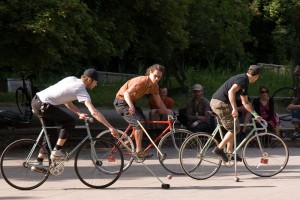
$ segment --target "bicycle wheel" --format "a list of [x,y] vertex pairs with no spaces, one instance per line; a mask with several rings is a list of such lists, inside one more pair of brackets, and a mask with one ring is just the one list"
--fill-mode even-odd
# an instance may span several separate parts
[[21,115],[28,119],[31,119],[33,114],[32,111],[31,104],[30,100],[31,101],[29,94],[23,89],[25,88],[19,87],[16,91],[16,103],[19,111]]
[[275,175],[279,173],[284,169],[288,162],[289,157],[289,153],[288,148],[285,143],[281,138],[276,135],[272,133],[260,133],[253,136],[248,140],[243,148],[243,161],[247,169],[252,173],[258,176],[263,177],[270,177]]
[[184,173],[180,165],[179,156],[179,151],[182,144],[187,137],[193,133],[189,131],[184,129],[175,129],[173,133],[173,131],[168,132],[167,134],[163,136],[158,145],[158,148],[163,155],[161,155],[158,151],[157,154],[160,164],[168,171],[174,174],[184,174]]
[[[36,142],[35,140],[27,139],[21,139],[12,143],[4,150],[2,154],[0,163],[1,167],[1,172],[4,179],[9,185],[17,189],[24,190],[29,190],[34,189],[38,187],[44,183],[47,179],[49,175],[49,171],[47,169],[47,173],[44,173],[31,171],[31,168],[36,161],[39,151],[42,146],[38,145],[33,150],[33,147]],[[43,165],[49,168],[50,162],[48,151],[46,149],[42,149],[46,152],[44,160]]]
[[123,140],[128,146],[129,149],[125,148],[116,138],[112,136],[111,132],[109,130],[105,130],[97,135],[96,138],[103,138],[107,140],[112,141],[120,147],[124,160],[124,164],[123,171],[127,170],[131,165],[134,159],[133,155],[134,151],[135,151],[133,142],[123,131],[119,130],[116,130],[119,132],[120,136],[123,136],[123,134],[125,138]]
[[192,135],[187,138],[182,145],[180,151],[180,163],[182,168],[186,174],[192,178],[199,180],[203,180],[211,177],[218,171],[220,167],[222,162],[220,158],[211,151],[218,145],[217,140],[207,133],[200,132]]
[[90,187],[99,189],[108,187],[117,181],[121,174],[124,164],[123,156],[120,150],[114,143],[109,141],[102,138],[96,138],[91,141],[87,141],[80,146],[75,158],[75,170],[77,175],[81,182]]
[[284,88],[280,88],[273,93],[272,97],[274,101],[274,108],[277,113],[281,114],[285,114],[288,112],[289,114],[289,111],[287,111],[287,107],[291,102],[293,98],[294,98],[296,94],[295,93],[295,89],[291,87],[282,87]]

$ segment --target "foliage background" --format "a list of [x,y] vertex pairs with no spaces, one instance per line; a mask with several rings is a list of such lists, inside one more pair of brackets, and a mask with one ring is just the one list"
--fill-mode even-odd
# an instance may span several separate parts
[[[196,82],[203,84],[209,91],[213,91],[219,84],[219,80],[224,80],[231,74],[244,72],[251,63],[271,63],[284,65],[291,69],[300,62],[300,1],[296,0],[153,0],[142,1],[138,0],[4,0],[0,2],[0,79],[5,81],[7,77],[20,77],[19,71],[27,69],[34,72],[37,77],[36,83],[42,88],[66,76],[72,75],[79,76],[86,67],[93,67],[100,71],[121,72],[139,74],[143,74],[148,66],[154,63],[166,65],[167,73],[162,82],[170,88],[185,88]],[[291,82],[289,74],[287,79]],[[282,83],[288,85],[286,81]]]

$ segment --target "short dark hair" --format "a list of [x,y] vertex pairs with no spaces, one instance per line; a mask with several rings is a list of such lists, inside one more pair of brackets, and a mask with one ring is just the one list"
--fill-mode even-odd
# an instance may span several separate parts
[[250,65],[250,66],[247,73],[248,73],[254,76],[256,75],[260,75],[260,74],[262,70],[262,66],[256,65]]

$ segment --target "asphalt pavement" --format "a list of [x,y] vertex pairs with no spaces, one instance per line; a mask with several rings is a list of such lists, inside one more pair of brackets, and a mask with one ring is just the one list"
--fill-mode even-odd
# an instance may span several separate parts
[[[0,199],[11,200],[32,200],[37,199],[54,200],[65,200],[100,199],[111,200],[146,199],[165,200],[170,199],[174,200],[185,199],[210,199],[217,200],[229,199],[233,200],[240,199],[246,200],[269,199],[275,200],[290,199],[299,199],[300,173],[300,150],[294,145],[290,145],[289,149],[290,153],[290,158],[287,166],[281,173],[273,177],[267,178],[258,177],[249,172],[242,163],[238,163],[237,174],[240,180],[239,182],[234,182],[234,168],[221,167],[217,174],[206,180],[196,180],[184,175],[173,175],[173,179],[167,179],[168,172],[162,167],[155,156],[144,162],[158,177],[153,176],[142,163],[134,163],[128,170],[124,172],[116,183],[109,187],[104,189],[93,189],[86,186],[78,179],[74,170],[74,161],[71,160],[65,164],[65,170],[61,176],[51,176],[43,185],[36,189],[28,191],[23,191],[15,189],[8,185],[2,177],[0,177]],[[113,123],[117,126],[125,122],[120,119],[118,114],[110,109],[100,109],[101,112]],[[166,184],[170,184],[170,189],[161,189],[161,181]],[[94,123],[96,128],[101,127],[100,123]],[[23,128],[16,128],[20,130]]]
[[[240,182],[234,182],[234,168],[221,167],[216,175],[206,180],[195,180],[185,175],[174,175],[172,179],[167,179],[168,174],[160,165],[156,157],[144,162],[158,177],[160,181],[154,176],[140,163],[135,163],[126,171],[121,176],[112,186],[104,189],[91,189],[80,182],[75,173],[72,160],[66,163],[65,170],[61,176],[51,176],[43,185],[36,189],[28,191],[23,191],[15,189],[10,186],[0,177],[0,199],[11,200],[35,200],[33,199],[57,200],[64,199],[62,200],[103,199],[112,200],[145,199],[166,200],[170,199],[174,200],[189,199],[206,199],[221,200],[225,199],[238,200],[270,199],[274,200],[291,199],[299,199],[300,173],[300,163],[299,150],[296,148],[290,148],[290,158],[287,166],[281,173],[273,177],[267,178],[258,177],[252,174],[244,167],[243,163],[239,163],[237,169]],[[170,184],[170,189],[162,189],[160,180],[165,184]]]

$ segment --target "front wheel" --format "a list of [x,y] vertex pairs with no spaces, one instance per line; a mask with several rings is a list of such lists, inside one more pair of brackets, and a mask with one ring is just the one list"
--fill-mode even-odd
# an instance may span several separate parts
[[[49,155],[47,150],[42,147],[43,146],[38,145],[34,148],[33,148],[36,142],[35,140],[27,139],[22,139],[16,141],[12,143],[4,150],[2,154],[0,163],[1,167],[1,172],[4,179],[9,185],[17,189],[24,190],[29,190],[34,189],[38,187],[44,183],[47,179],[49,175],[49,171],[48,170],[50,163]],[[37,164],[36,160],[38,155],[41,147],[45,153],[45,157],[43,163],[43,168],[45,168],[45,173],[40,172],[36,172],[31,170],[33,165]]]
[[218,144],[217,140],[207,133],[200,132],[192,135],[187,138],[182,145],[180,151],[180,163],[182,168],[186,174],[192,178],[199,180],[203,180],[209,178],[215,174],[219,169],[222,163],[222,161],[216,154],[212,153],[213,150]]
[[168,171],[174,174],[184,174],[183,170],[181,168],[179,160],[179,151],[182,144],[187,137],[193,133],[189,131],[184,129],[174,129],[174,131],[172,130],[165,135],[163,136],[158,145],[158,148],[162,154],[162,156],[158,151],[158,156],[160,164]]
[[75,171],[77,175],[81,182],[90,187],[98,189],[108,187],[117,181],[121,174],[124,165],[124,161],[123,156],[120,150],[114,143],[109,141],[102,138],[96,138],[90,141],[87,141],[80,146],[75,158]]
[[243,149],[243,161],[247,169],[252,173],[258,176],[263,177],[270,177],[275,175],[281,172],[286,166],[288,162],[289,156],[289,152],[287,146],[283,140],[278,136],[272,133],[260,133],[251,137],[246,143]]

